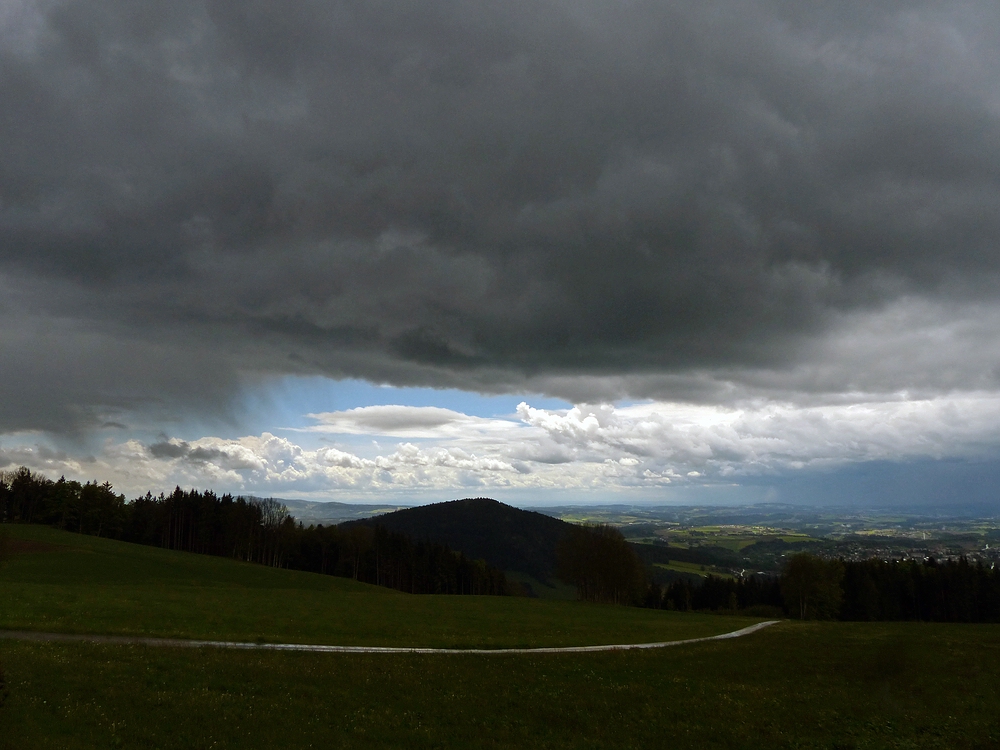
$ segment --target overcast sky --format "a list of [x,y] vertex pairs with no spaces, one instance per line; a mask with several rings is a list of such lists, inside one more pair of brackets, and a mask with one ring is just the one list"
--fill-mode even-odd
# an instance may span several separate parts
[[488,493],[523,504],[553,501],[732,501],[997,503],[1000,425],[1000,6],[995,1],[559,0],[372,2],[365,0],[4,0],[0,5],[0,464],[110,481],[127,494],[190,486],[277,496],[404,502]]

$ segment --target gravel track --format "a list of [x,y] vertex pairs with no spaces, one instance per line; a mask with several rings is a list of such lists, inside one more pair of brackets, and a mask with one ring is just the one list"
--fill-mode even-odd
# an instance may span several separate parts
[[779,621],[765,621],[734,631],[714,636],[653,643],[563,647],[470,649],[444,648],[353,646],[344,646],[311,644],[267,643],[196,640],[106,635],[72,634],[0,630],[0,639],[42,642],[74,642],[123,645],[142,645],[158,647],[203,648],[284,651],[294,651],[322,653],[415,654],[465,654],[488,655],[582,653],[662,648],[710,641],[731,639],[745,636],[777,623]]

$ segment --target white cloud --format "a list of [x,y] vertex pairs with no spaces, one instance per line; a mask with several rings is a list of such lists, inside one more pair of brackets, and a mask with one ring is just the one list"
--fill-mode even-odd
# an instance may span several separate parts
[[356,408],[343,411],[308,414],[319,423],[306,430],[313,432],[322,432],[336,434],[371,435],[410,438],[436,438],[468,435],[474,433],[504,432],[510,429],[510,421],[477,417],[439,407],[421,407],[398,405],[383,405]]
[[55,476],[109,479],[121,490],[131,494],[172,488],[176,484],[243,493],[329,497],[342,493],[358,494],[426,490],[461,492],[494,488],[609,490],[737,482],[750,476],[779,475],[862,462],[975,457],[989,454],[1000,441],[1000,396],[991,392],[930,399],[906,399],[804,407],[776,404],[749,405],[739,409],[658,402],[624,405],[579,405],[567,410],[538,409],[521,402],[516,420],[484,419],[449,410],[399,406],[374,407],[314,415],[323,431],[403,437],[401,442],[379,448],[375,456],[363,456],[347,445],[306,448],[287,438],[268,433],[232,439],[213,437],[146,445],[134,440],[106,443],[97,456],[84,461],[38,445],[7,448],[0,456],[9,466],[22,463]]

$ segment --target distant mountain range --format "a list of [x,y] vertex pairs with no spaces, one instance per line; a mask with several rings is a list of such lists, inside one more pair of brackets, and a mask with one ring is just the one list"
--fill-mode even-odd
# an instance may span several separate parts
[[441,542],[473,559],[482,559],[501,570],[525,573],[541,581],[551,580],[556,568],[556,546],[572,524],[543,514],[519,509],[488,498],[472,498],[398,510],[375,517],[351,522],[372,526],[380,525],[392,531],[401,532],[415,539]]

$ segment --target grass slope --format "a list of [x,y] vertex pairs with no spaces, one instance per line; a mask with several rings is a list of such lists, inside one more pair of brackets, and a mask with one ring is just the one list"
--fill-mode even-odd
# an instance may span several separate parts
[[0,642],[11,695],[0,713],[0,749],[129,747],[133,748],[480,747],[844,748],[917,748],[980,749],[1000,747],[1000,627],[933,624],[785,623],[744,639],[649,652],[535,656],[358,656],[254,653]]
[[[514,656],[325,655],[0,641],[0,657],[10,693],[0,711],[0,749],[100,748],[508,747],[835,748],[1000,748],[1000,626],[902,623],[785,623],[743,639],[643,652]],[[403,645],[558,644],[675,638],[733,629],[749,620],[506,598],[408,596],[346,580],[278,570],[71,535],[39,527],[13,527],[19,549],[63,549],[22,553],[0,571],[0,626],[79,631]]]
[[219,558],[165,550],[73,534],[37,526],[9,526],[13,539],[60,546],[58,551],[18,554],[0,572],[0,629],[166,636],[170,637],[358,645],[459,647],[547,646],[660,641],[716,634],[751,624],[746,618],[728,618],[601,606],[571,601],[546,601],[506,597],[413,596],[336,577],[275,569]]

